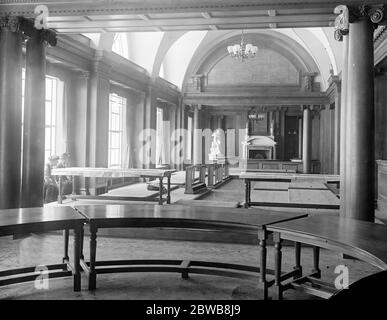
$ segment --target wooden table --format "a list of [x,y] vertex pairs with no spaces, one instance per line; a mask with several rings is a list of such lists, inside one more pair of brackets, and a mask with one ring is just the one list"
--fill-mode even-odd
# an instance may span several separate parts
[[[158,200],[147,197],[105,196],[76,195],[73,182],[73,191],[71,197],[73,199],[81,198],[82,199],[94,199],[136,201],[157,201],[160,205],[165,201],[170,205],[171,199],[170,195],[171,187],[171,174],[177,171],[174,169],[132,169],[110,168],[73,167],[67,168],[57,168],[52,170],[52,175],[59,176],[59,184],[58,203],[62,203],[63,198],[61,190],[62,176],[71,176],[73,177],[72,181],[74,182],[74,177],[77,176],[88,178],[107,178],[105,179],[131,177],[142,178],[154,178],[159,179],[159,195]],[[163,192],[163,180],[166,176],[167,180],[167,195],[166,199],[162,198]]]
[[[272,232],[275,245],[275,283],[277,287],[278,298],[281,299],[283,291],[292,288],[300,289],[309,293],[325,298],[329,297],[337,290],[332,286],[318,279],[322,276],[319,267],[319,249],[323,248],[346,254],[371,264],[382,270],[387,270],[387,226],[368,222],[331,216],[324,216],[320,215],[297,220],[270,225],[266,228]],[[283,239],[295,241],[296,247],[296,258],[294,271],[282,275],[281,266],[281,243]],[[314,260],[312,273],[306,276],[302,276],[302,268],[300,263],[301,247],[302,243],[314,246]],[[285,285],[281,283],[294,276],[293,281]]]
[[[292,173],[274,173],[252,172],[247,172],[240,173],[239,178],[245,180],[245,201],[244,205],[246,209],[251,206],[275,206],[277,203],[255,202],[251,201],[251,181],[278,182],[282,182],[289,183],[289,188],[292,189],[303,187],[310,186],[314,189],[318,186],[322,190],[322,182],[329,183],[338,183],[341,177],[337,175],[302,174]],[[297,203],[279,203],[278,206],[296,207],[303,208],[315,208],[336,209],[339,207],[335,204],[319,204]]]
[[[83,225],[86,221],[85,218],[70,207],[48,207],[46,208],[28,208],[18,209],[0,210],[0,236],[4,236],[22,234],[47,232],[57,230],[65,230],[65,243],[63,260],[61,264],[49,265],[45,265],[49,271],[48,278],[55,278],[73,275],[74,287],[74,291],[80,291],[81,287],[80,267],[81,239],[83,232]],[[29,281],[34,281],[39,274],[35,274],[35,267],[22,268],[0,271],[0,286]],[[70,264],[70,260],[68,256],[68,238],[69,230],[74,230],[74,258],[73,265]],[[24,275],[25,276],[11,277],[15,275]]]
[[[268,287],[274,284],[274,281],[267,281],[266,277],[267,273],[274,275],[274,271],[266,269],[266,242],[268,234],[266,226],[285,221],[306,217],[308,214],[275,212],[257,209],[245,209],[217,207],[194,207],[179,205],[168,206],[132,204],[128,205],[99,205],[77,206],[76,209],[88,219],[90,230],[90,263],[81,262],[82,267],[89,275],[89,290],[95,290],[97,273],[124,272],[137,272],[141,271],[156,272],[176,272],[181,273],[183,278],[188,278],[188,273],[213,274],[241,278],[251,278],[253,273],[256,280],[256,273],[260,273],[260,280],[263,285],[265,300],[267,296]],[[155,228],[200,229],[209,231],[256,234],[259,240],[260,254],[260,268],[219,262],[198,261],[154,260],[140,260],[96,261],[97,235],[98,228],[117,228],[125,228],[139,227],[146,228]],[[117,266],[112,268],[107,266]]]

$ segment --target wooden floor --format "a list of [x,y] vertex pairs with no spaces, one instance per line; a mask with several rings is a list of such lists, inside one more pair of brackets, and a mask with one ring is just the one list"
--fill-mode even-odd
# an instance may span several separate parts
[[[336,196],[326,185],[319,181],[308,180],[306,181],[284,182],[252,182],[251,200],[254,202],[272,203],[274,208],[282,205],[286,208],[288,204],[298,203],[312,205],[335,205],[339,206],[339,200]],[[184,194],[184,172],[180,171],[172,176],[173,188],[175,188],[171,193],[171,199],[172,203],[179,201],[203,200],[208,201],[222,202],[243,203],[245,198],[243,181],[235,178],[215,189],[203,195],[199,194]],[[108,195],[117,196],[131,196],[142,197],[157,196],[157,191],[148,191],[146,183],[142,182],[108,191]],[[86,200],[81,200],[73,201],[68,199],[63,202],[67,205],[98,203],[126,203],[128,202],[116,201]],[[54,202],[47,205],[58,205]],[[337,213],[337,210],[331,210]]]
[[[48,290],[36,290],[32,282],[1,287],[0,292],[0,299],[71,299],[84,300],[117,299],[181,300],[192,299],[214,300],[219,299],[231,300],[248,299],[262,299],[259,281],[243,280],[213,276],[193,275],[187,280],[182,279],[178,274],[150,273],[124,273],[114,274],[98,275],[98,290],[94,292],[87,292],[87,276],[82,273],[82,292],[72,292],[72,277],[50,280]],[[112,260],[124,257],[128,259],[143,259],[151,257],[155,259],[180,259],[220,261],[258,266],[259,260],[257,245],[229,244],[202,242],[148,240],[113,238],[99,236],[98,241],[98,258],[102,260]],[[60,235],[46,234],[38,234],[15,240],[10,237],[2,237],[0,244],[0,271],[15,266],[21,267],[34,265],[58,263],[62,257],[63,240]],[[346,264],[349,268],[350,283],[378,270],[374,267],[357,260],[343,259],[341,255],[322,249],[320,263],[324,279],[333,283],[337,275],[334,271],[337,265]],[[283,246],[283,270],[292,270],[294,262],[294,247]],[[305,272],[309,272],[312,268],[312,248],[307,247],[302,250],[302,262]],[[285,299],[316,299],[290,290],[285,292]],[[274,247],[268,246],[268,267],[272,269],[274,265]],[[84,256],[89,257],[89,247],[86,243]],[[72,256],[72,246],[70,246],[70,256]]]

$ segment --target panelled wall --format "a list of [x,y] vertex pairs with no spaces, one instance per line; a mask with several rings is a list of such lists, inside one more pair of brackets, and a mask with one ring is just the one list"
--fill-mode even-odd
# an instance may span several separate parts
[[[320,172],[330,174],[334,173],[334,157],[335,151],[334,147],[335,131],[335,112],[334,105],[324,107],[316,106],[312,114],[312,161],[320,168]],[[302,157],[302,126],[299,128],[299,120],[302,125],[302,114],[301,107],[277,107],[278,110],[273,112],[274,128],[274,134],[277,145],[276,155],[278,160],[289,160],[288,154],[292,154],[295,158]],[[243,151],[243,147],[242,143],[245,137],[247,118],[247,111],[239,111],[232,113],[223,114],[215,111],[209,107],[204,107],[202,113],[204,120],[202,123],[202,130],[208,128],[213,132],[219,128],[225,130],[225,137],[224,150],[228,156],[242,157]],[[286,121],[295,119],[297,123],[296,128],[296,139],[290,140],[286,132]],[[205,144],[204,136],[202,148],[203,152],[209,148]],[[203,155],[203,162],[208,160],[208,156]],[[230,139],[236,140],[234,145]],[[282,121],[280,114],[283,114]]]
[[[274,130],[273,134],[276,142],[276,156],[278,160],[302,159],[303,137],[303,109],[308,107],[311,111],[311,135],[308,160],[312,162],[313,172],[336,173],[337,168],[338,150],[336,144],[338,136],[335,119],[337,118],[335,102],[339,100],[339,91],[335,86],[339,80],[337,76],[332,76],[329,82],[330,88],[326,91],[321,91],[320,72],[318,67],[303,48],[296,46],[291,47],[282,39],[260,35],[249,35],[251,41],[260,44],[259,54],[252,59],[247,59],[243,62],[232,58],[225,54],[223,42],[218,45],[193,66],[188,69],[193,72],[186,76],[183,92],[183,103],[192,108],[199,105],[203,108],[199,111],[202,117],[211,117],[206,123],[202,123],[202,129],[209,129],[213,131],[220,128],[226,131],[224,149],[231,156],[241,157],[243,149],[242,143],[245,139],[245,134],[238,129],[245,129],[249,111],[267,113],[267,118],[274,121]],[[230,140],[235,140],[235,150],[229,150],[234,148]],[[202,145],[202,152],[207,147]],[[269,129],[265,132],[269,135]],[[206,160],[204,155],[202,161]]]

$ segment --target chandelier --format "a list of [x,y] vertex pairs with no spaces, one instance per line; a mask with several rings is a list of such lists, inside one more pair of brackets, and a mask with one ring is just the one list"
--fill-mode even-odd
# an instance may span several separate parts
[[247,59],[250,58],[254,57],[258,50],[258,47],[253,45],[249,43],[245,45],[244,40],[244,34],[242,29],[241,39],[240,44],[238,44],[232,45],[227,47],[228,52],[231,57],[242,60],[242,62]]

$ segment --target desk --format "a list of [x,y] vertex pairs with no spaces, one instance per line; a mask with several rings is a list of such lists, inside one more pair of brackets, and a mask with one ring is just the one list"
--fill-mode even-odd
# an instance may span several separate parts
[[[266,270],[266,242],[268,234],[266,226],[276,223],[302,218],[308,216],[305,214],[276,212],[261,210],[215,207],[194,207],[179,205],[168,206],[131,204],[129,205],[99,205],[77,206],[76,209],[88,219],[90,230],[90,263],[81,261],[82,267],[89,276],[89,290],[96,290],[96,273],[127,272],[176,272],[181,273],[183,278],[188,278],[188,273],[209,274],[241,278],[247,278],[256,277],[256,273],[260,273],[260,280],[263,285],[265,300],[267,296],[267,289],[275,282],[266,280],[266,273],[274,274],[272,270]],[[231,232],[256,234],[259,240],[260,254],[260,268],[219,262],[197,261],[155,260],[138,260],[96,261],[97,235],[98,228],[118,228],[124,228],[140,227],[147,228],[160,228],[195,229],[210,230],[216,232]],[[107,266],[117,266],[112,268]]]
[[[253,202],[251,200],[251,182],[253,181],[285,183],[289,183],[289,189],[297,189],[309,186],[317,190],[319,189],[330,190],[324,187],[323,183],[338,183],[341,177],[337,175],[302,174],[292,173],[275,173],[253,172],[243,172],[238,176],[245,181],[245,208],[252,206],[275,206],[277,203]],[[313,204],[290,202],[285,205],[288,207],[311,208],[339,209],[337,204]],[[284,202],[277,205],[280,206],[285,206]]]
[[[47,232],[57,230],[65,230],[65,244],[64,257],[61,264],[45,265],[49,271],[48,278],[54,278],[73,275],[74,281],[74,291],[80,291],[81,287],[80,269],[81,239],[83,231],[83,225],[87,220],[70,207],[48,207],[46,208],[28,208],[18,209],[0,210],[0,236],[15,235],[19,234]],[[29,281],[34,281],[39,274],[35,274],[35,267],[29,267],[16,269],[0,271],[0,286]],[[73,265],[70,264],[68,254],[68,236],[69,230],[74,230],[74,258]],[[16,275],[21,275],[27,274],[19,277],[10,277]],[[59,269],[62,271],[54,271]]]
[[[371,264],[382,270],[387,270],[387,226],[373,223],[356,220],[330,216],[324,216],[320,215],[298,220],[275,224],[268,226],[268,230],[274,233],[273,237],[275,244],[275,256],[276,284],[278,291],[278,297],[282,299],[282,292],[290,288],[299,288],[321,297],[328,298],[335,290],[335,288],[328,288],[328,285],[318,280],[321,275],[319,267],[319,248],[323,248],[346,254]],[[314,246],[314,267],[310,275],[302,277],[302,271],[300,263],[300,250],[297,254],[295,269],[299,271],[295,280],[289,284],[283,286],[282,282],[290,278],[295,272],[291,272],[283,275],[281,269],[281,243],[283,239],[294,241],[299,251],[301,243]],[[328,292],[321,291],[311,288],[305,287],[304,283],[312,283],[329,289]]]
[[[177,171],[174,169],[130,169],[108,168],[73,167],[67,168],[57,168],[52,170],[52,175],[59,176],[59,188],[58,203],[62,203],[63,198],[62,197],[61,190],[62,176],[72,176],[74,182],[74,177],[76,176],[92,178],[119,178],[126,177],[149,178],[159,178],[159,196],[158,200],[156,199],[140,197],[129,197],[107,196],[100,196],[76,195],[73,182],[73,191],[71,197],[73,199],[80,198],[113,200],[142,201],[158,201],[159,205],[166,201],[169,205],[171,201],[170,195],[171,187],[171,174]],[[163,192],[163,178],[167,177],[167,195],[166,199],[162,198]]]

